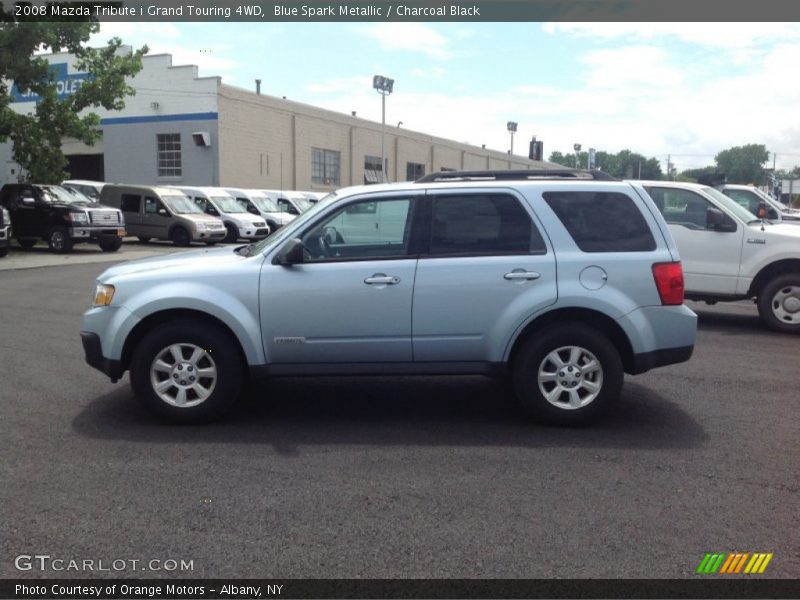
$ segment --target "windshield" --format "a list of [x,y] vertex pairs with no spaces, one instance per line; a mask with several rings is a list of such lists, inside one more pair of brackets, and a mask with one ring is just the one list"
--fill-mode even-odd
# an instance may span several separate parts
[[259,242],[254,246],[251,255],[262,251],[274,243],[278,244],[295,235],[297,231],[305,226],[305,223],[312,219],[315,215],[336,200],[337,196],[335,192],[331,192],[322,200],[314,205],[307,211],[293,220],[290,224],[275,231]]
[[251,201],[255,204],[257,208],[263,212],[280,212],[280,209],[277,205],[274,200],[264,196],[251,196]]
[[701,189],[718,201],[726,208],[740,219],[746,223],[756,221],[761,222],[758,217],[735,201],[718,190],[710,187],[705,187]]
[[186,196],[179,196],[162,196],[163,202],[169,207],[172,212],[179,214],[202,214],[203,212],[199,207]]
[[297,207],[301,212],[305,212],[313,205],[307,198],[303,197],[291,197],[290,199]]
[[59,186],[42,186],[43,196],[44,200],[48,202],[60,202],[72,204],[80,204],[89,200],[85,198],[82,198]]
[[210,198],[213,202],[222,212],[230,214],[245,213],[246,209],[234,198],[229,196],[214,196]]
[[83,205],[93,206],[97,204],[97,200],[89,197],[85,194],[74,188],[64,187],[64,189],[75,197],[74,203],[78,204]]

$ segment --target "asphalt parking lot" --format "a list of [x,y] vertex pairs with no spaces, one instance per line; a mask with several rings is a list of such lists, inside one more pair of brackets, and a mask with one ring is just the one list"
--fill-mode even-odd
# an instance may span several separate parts
[[126,379],[115,385],[85,364],[78,334],[95,278],[107,264],[69,264],[0,272],[0,409],[2,416],[0,577],[106,576],[110,573],[17,571],[13,559],[22,554],[44,554],[69,560],[192,560],[193,571],[167,573],[127,569],[110,575],[140,577],[323,577],[658,578],[691,577],[706,551],[774,553],[764,577],[796,577],[800,572],[798,440],[800,436],[800,339],[762,330],[752,303],[713,306],[690,304],[700,315],[699,339],[692,361],[626,379],[623,398],[609,418],[588,429],[547,428],[524,420],[504,381],[465,377],[283,379],[255,386],[227,423],[198,427],[172,427],[157,422],[135,404]]

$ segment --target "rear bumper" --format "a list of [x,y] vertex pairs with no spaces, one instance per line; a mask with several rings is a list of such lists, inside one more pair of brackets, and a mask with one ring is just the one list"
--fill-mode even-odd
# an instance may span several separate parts
[[688,361],[691,357],[693,352],[694,346],[688,346],[655,350],[650,352],[635,354],[633,357],[632,366],[630,374],[641,374],[654,368]]
[[102,353],[102,349],[100,337],[96,333],[82,331],[80,334],[84,350],[86,363],[105,374],[113,380],[118,380],[124,372],[121,361],[105,358]]

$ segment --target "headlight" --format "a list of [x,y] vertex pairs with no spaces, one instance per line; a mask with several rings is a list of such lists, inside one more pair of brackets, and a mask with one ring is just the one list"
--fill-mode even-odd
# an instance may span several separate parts
[[252,224],[256,227],[263,227],[267,224],[265,222],[261,221],[257,221]]
[[7,209],[3,208],[2,211],[2,225],[6,225],[10,224],[10,215]]
[[198,223],[200,222],[196,223],[196,227],[197,231],[205,231],[207,230],[207,226],[206,223]]
[[103,284],[97,284],[96,286],[93,303],[93,307],[109,306],[112,300],[115,292],[115,288],[113,285]]
[[82,212],[73,212],[69,214],[69,218],[71,222],[76,223],[81,223],[83,224],[88,223],[88,218],[86,214]]

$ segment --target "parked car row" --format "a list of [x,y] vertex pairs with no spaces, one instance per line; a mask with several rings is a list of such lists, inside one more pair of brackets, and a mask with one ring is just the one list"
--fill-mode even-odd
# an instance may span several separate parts
[[105,251],[115,251],[121,247],[123,235],[134,235],[144,242],[154,239],[170,240],[178,246],[187,246],[193,241],[211,245],[221,241],[259,240],[280,228],[311,206],[311,198],[318,199],[312,192],[284,192],[233,188],[110,184],[86,180],[66,180],[61,186],[32,184],[5,184],[0,191],[0,258],[7,253],[12,234],[23,248],[30,248],[40,240],[46,241],[52,252],[69,253],[76,242],[95,242]]

